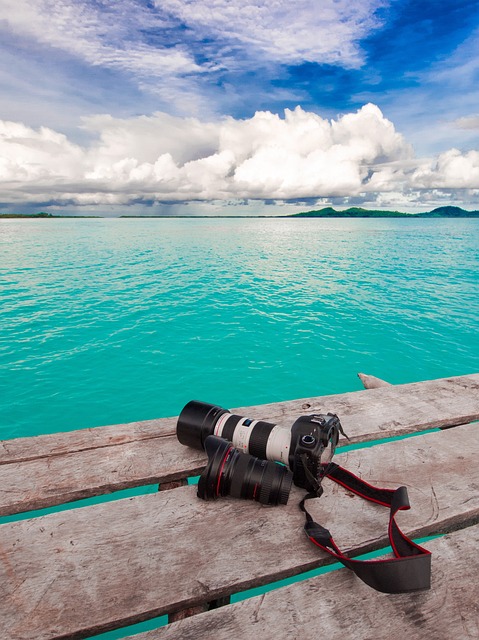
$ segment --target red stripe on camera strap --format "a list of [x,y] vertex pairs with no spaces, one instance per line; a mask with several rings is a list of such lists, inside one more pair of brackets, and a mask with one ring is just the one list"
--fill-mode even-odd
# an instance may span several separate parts
[[374,487],[338,465],[330,463],[327,468],[325,476],[367,500],[390,508],[388,535],[395,557],[390,559],[361,561],[352,559],[344,555],[339,549],[328,530],[315,522],[305,507],[305,500],[318,497],[318,493],[309,493],[304,497],[299,506],[306,516],[305,531],[311,541],[355,573],[360,579],[373,588],[384,593],[401,593],[426,589],[430,588],[431,562],[431,553],[415,543],[402,533],[395,520],[396,513],[400,510],[408,510],[410,506],[406,487],[393,490]]

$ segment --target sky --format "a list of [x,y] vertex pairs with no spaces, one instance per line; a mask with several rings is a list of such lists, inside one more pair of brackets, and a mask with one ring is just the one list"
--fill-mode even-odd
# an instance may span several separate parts
[[418,212],[449,204],[479,210],[479,0],[190,0],[0,0],[0,212],[45,212],[82,215],[283,215],[330,205],[342,210],[350,206]]

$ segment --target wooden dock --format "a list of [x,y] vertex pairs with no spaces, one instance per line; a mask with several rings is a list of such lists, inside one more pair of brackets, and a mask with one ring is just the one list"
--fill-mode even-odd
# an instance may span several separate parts
[[[477,546],[479,535],[479,423],[479,374],[395,386],[387,385],[362,391],[238,409],[234,412],[290,426],[299,415],[329,411],[337,413],[353,444],[417,434],[337,454],[337,462],[373,485],[394,488],[407,485],[412,509],[397,516],[399,526],[412,538],[446,533],[424,545],[433,552],[432,589],[412,594],[391,595],[374,592],[345,568],[236,603],[214,608],[227,601],[230,595],[330,564],[331,558],[307,541],[298,504],[305,492],[293,486],[287,506],[271,507],[227,497],[211,503],[197,499],[195,486],[180,486],[186,477],[199,474],[206,463],[205,453],[180,446],[175,437],[176,418],[163,419],[0,442],[0,515],[15,514],[121,490],[158,483],[168,490],[68,510],[0,525],[0,640],[38,640],[56,638],[83,638],[168,613],[171,624],[133,637],[137,640],[263,638],[385,639],[406,631],[409,639],[479,639],[479,603]],[[353,556],[387,547],[387,514],[383,508],[365,502],[327,480],[323,497],[310,503],[314,518],[332,530],[339,545]]]

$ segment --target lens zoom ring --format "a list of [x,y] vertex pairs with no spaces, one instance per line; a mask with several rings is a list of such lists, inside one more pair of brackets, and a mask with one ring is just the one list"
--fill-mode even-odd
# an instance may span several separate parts
[[242,419],[241,416],[232,414],[227,420],[223,428],[221,436],[225,439],[231,442],[233,441],[233,435],[237,425],[240,420]]
[[255,425],[251,434],[248,447],[248,452],[254,456],[262,459],[266,459],[267,442],[272,431],[276,425],[275,424],[259,421]]

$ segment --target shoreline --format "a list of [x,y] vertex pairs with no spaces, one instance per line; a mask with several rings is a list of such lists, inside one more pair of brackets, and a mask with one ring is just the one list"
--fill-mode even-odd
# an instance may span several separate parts
[[454,206],[442,206],[429,211],[414,213],[386,210],[365,209],[358,207],[352,207],[346,210],[338,211],[331,207],[292,214],[282,215],[162,215],[122,215],[118,216],[82,215],[65,215],[40,212],[31,214],[11,213],[0,213],[0,219],[108,219],[121,218],[132,219],[136,218],[147,219],[226,219],[230,218],[243,219],[288,219],[319,218],[323,219],[340,218],[356,219],[375,218],[406,218],[410,219],[419,218],[447,219],[452,218],[479,218],[479,210],[470,211]]

